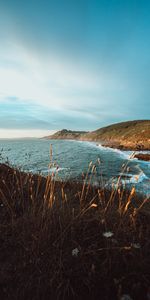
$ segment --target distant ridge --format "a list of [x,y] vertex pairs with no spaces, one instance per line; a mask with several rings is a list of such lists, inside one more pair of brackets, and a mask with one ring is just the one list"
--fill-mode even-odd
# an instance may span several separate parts
[[83,136],[89,132],[85,131],[75,131],[64,129],[62,130],[61,130],[57,132],[56,133],[46,137],[46,138],[51,139],[79,139]]
[[61,130],[50,136],[49,136],[45,138],[52,139],[72,139],[86,141],[84,140],[99,142],[105,146],[107,146],[115,148],[135,150],[150,150],[150,120],[135,120],[133,121],[129,121],[113,124],[96,130],[91,132],[77,131],[73,131],[65,129]]

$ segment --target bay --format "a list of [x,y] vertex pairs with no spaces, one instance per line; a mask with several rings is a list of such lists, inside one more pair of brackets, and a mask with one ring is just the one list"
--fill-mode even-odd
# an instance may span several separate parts
[[[130,151],[120,151],[120,150],[103,147],[99,144],[91,142],[85,142],[70,140],[57,140],[35,139],[0,139],[0,162],[4,163],[5,162],[22,170],[35,173],[39,173],[46,176],[49,172],[55,174],[57,180],[83,180],[88,172],[88,179],[91,176],[92,183],[97,186],[102,185],[102,184],[109,188],[112,184],[116,184],[119,177],[121,174],[121,183],[128,188],[135,186],[137,191],[148,196],[150,195],[150,163],[131,158],[132,152]],[[95,165],[95,169],[92,173],[92,166]],[[52,158],[50,154],[50,147],[52,150]],[[88,168],[91,161],[91,169]],[[51,164],[49,169],[50,162]]]

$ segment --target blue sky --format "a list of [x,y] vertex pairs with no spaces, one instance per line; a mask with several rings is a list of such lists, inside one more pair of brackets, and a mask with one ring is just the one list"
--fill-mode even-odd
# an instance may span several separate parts
[[44,135],[54,130],[58,130],[63,128],[83,130],[92,130],[109,124],[132,119],[150,119],[150,107],[149,103],[150,89],[150,1],[142,0],[52,0],[28,0],[24,1],[12,0],[0,0],[0,110],[1,114],[0,123],[0,137],[40,135]]

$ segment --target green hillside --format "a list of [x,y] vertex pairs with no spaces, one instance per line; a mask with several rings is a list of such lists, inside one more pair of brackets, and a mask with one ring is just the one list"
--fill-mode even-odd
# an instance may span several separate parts
[[107,126],[96,130],[91,132],[77,131],[73,131],[65,129],[59,131],[52,135],[47,137],[47,138],[52,139],[69,139],[93,141],[99,142],[103,144],[104,146],[115,147],[122,149],[141,150],[150,150],[150,120],[134,120],[136,121],[131,121],[123,122]]
[[95,131],[86,134],[85,139],[93,141],[99,141],[111,147],[127,148],[136,149],[150,149],[150,120],[137,120],[135,121],[131,121],[114,124],[106,127],[101,128]]

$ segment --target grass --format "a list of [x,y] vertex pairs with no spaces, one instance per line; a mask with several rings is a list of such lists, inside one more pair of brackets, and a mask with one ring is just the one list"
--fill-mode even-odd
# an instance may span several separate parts
[[110,191],[100,188],[93,187],[91,183],[92,179],[91,174],[94,174],[95,166],[90,165],[83,183],[57,181],[54,174],[45,178],[39,175],[28,174],[1,164],[0,169],[0,240],[1,244],[0,251],[0,299],[34,300],[57,299],[101,299],[105,300],[124,299],[122,294],[128,294],[134,300],[148,299],[148,292],[150,285],[150,213],[149,208],[150,204],[148,198],[142,198],[137,195],[134,186],[129,192],[121,186],[119,177],[117,186],[113,186]]
[[132,121],[128,121],[114,124],[89,132],[81,132],[76,131],[64,130],[59,131],[52,135],[47,137],[47,138],[54,139],[68,139],[83,140],[94,141],[102,143],[104,146],[108,146],[114,148],[126,149],[131,150],[138,150],[136,151],[143,150],[150,150],[150,120],[136,120]]

